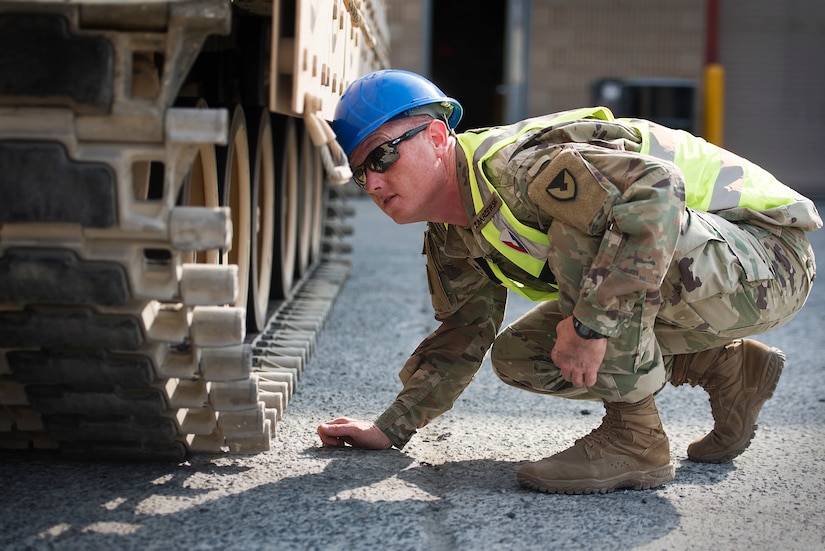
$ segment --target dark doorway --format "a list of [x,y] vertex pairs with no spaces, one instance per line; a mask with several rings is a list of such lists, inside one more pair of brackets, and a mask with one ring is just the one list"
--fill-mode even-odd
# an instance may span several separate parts
[[478,127],[495,125],[503,123],[503,97],[498,91],[502,81],[506,16],[506,0],[496,0],[488,2],[471,2],[455,0],[433,0],[432,5],[432,40],[431,79],[449,96],[459,101],[464,108],[464,116],[459,125],[460,130]]

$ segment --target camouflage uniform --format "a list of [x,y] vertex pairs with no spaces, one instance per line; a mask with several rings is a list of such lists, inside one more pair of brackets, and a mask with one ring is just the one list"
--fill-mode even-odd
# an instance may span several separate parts
[[[430,420],[449,409],[474,376],[491,345],[493,369],[502,380],[518,388],[570,398],[634,402],[661,391],[667,380],[674,355],[701,351],[784,325],[804,304],[815,276],[814,256],[804,233],[822,226],[814,205],[800,196],[789,205],[760,212],[734,205],[712,214],[687,207],[684,174],[666,157],[671,130],[651,124],[650,155],[641,154],[640,134],[624,123],[584,120],[555,125],[550,114],[546,127],[528,134],[499,151],[484,166],[484,172],[519,222],[548,233],[551,245],[548,261],[560,298],[542,303],[500,333],[508,291],[488,276],[487,260],[494,262],[505,275],[532,288],[552,291],[555,286],[518,268],[473,229],[430,223],[424,238],[428,277],[435,314],[441,325],[420,344],[399,373],[404,389],[375,423],[399,447]],[[609,336],[606,355],[593,388],[574,388],[549,358],[556,339],[556,325],[571,314],[595,331]],[[547,187],[546,168],[558,159],[577,181],[576,199],[554,203],[542,195]],[[468,176],[470,168],[463,147],[456,147],[457,171],[464,204],[471,219],[476,218]],[[732,190],[748,161],[726,152],[722,177]],[[519,124],[493,130],[497,138],[517,131]],[[471,158],[479,152],[465,151]]]

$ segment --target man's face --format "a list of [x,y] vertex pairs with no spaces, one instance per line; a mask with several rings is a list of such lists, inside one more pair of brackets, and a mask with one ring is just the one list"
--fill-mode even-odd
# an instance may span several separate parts
[[433,145],[433,120],[428,117],[412,117],[386,123],[370,135],[354,149],[350,157],[352,167],[357,180],[381,209],[397,223],[403,224],[430,220],[430,213],[436,208],[443,172],[436,169],[441,166]]

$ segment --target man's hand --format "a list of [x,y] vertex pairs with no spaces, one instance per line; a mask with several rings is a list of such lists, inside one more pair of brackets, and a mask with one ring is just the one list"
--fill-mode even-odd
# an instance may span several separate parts
[[573,324],[573,317],[569,316],[557,324],[557,340],[551,354],[552,361],[561,371],[563,378],[577,387],[585,386],[590,387],[596,383],[597,374],[606,353],[607,339],[583,339],[576,334]]
[[324,446],[339,447],[347,445],[367,449],[387,449],[392,447],[392,442],[374,423],[342,417],[320,424],[317,431]]

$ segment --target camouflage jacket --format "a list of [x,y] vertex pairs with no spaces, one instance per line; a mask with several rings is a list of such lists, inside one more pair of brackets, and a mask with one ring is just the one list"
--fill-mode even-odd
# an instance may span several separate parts
[[[666,158],[667,129],[651,124],[653,146],[649,155],[642,154],[639,134],[631,125],[615,122],[580,120],[553,126],[551,114],[545,127],[528,133],[502,149],[484,163],[484,173],[513,214],[524,224],[545,232],[556,218],[590,237],[601,240],[600,251],[582,283],[581,296],[573,312],[586,326],[609,336],[619,336],[630,314],[628,305],[650,289],[657,291],[676,254],[686,207],[686,191],[682,172]],[[474,229],[429,223],[425,238],[428,279],[435,315],[442,324],[419,345],[398,374],[404,386],[395,401],[375,422],[397,447],[402,447],[417,430],[449,409],[476,374],[503,321],[508,291],[486,275],[484,259],[492,260],[509,277],[540,290],[549,284],[529,275],[508,260]],[[767,213],[735,208],[714,214],[765,225],[794,225],[810,231],[822,225],[813,203],[800,196],[790,205]],[[580,196],[560,209],[546,203],[532,184],[540,182],[543,191],[548,181],[545,168],[563,160],[561,172],[568,169],[580,183]],[[456,146],[457,172],[464,205],[471,220],[477,216],[470,189],[468,160],[479,152]],[[519,131],[518,124],[492,129],[498,137]],[[617,248],[616,227],[620,229],[622,246]],[[734,162],[749,163],[732,155]]]

